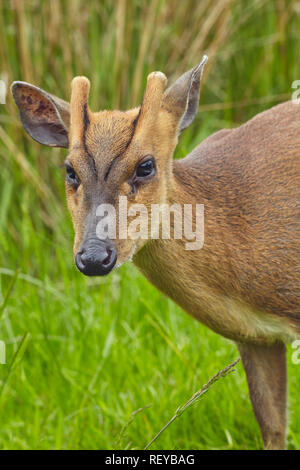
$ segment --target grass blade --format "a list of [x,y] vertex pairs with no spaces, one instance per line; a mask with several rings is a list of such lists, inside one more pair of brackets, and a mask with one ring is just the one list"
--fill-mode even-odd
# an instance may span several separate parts
[[200,397],[204,395],[214,383],[216,383],[220,378],[224,377],[235,370],[234,367],[240,360],[239,358],[233,362],[223,369],[215,374],[203,387],[199,390],[184,404],[177,408],[176,412],[173,416],[154,437],[146,446],[143,450],[147,450],[157,439],[171,424],[173,422],[187,409],[192,405],[198,401]]
[[4,380],[0,389],[0,400],[1,398],[4,390],[7,384],[12,372],[20,361],[21,361],[28,343],[29,336],[29,332],[25,332],[12,359],[9,366],[7,374]]

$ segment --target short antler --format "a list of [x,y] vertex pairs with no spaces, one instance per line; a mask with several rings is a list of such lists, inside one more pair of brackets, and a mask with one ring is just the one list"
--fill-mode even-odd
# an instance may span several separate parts
[[70,142],[71,146],[77,145],[81,143],[83,138],[84,132],[89,122],[89,117],[90,111],[88,105],[89,92],[90,88],[90,83],[87,77],[81,76],[73,78],[71,86],[72,87],[71,96],[70,107],[71,113],[70,136]]
[[138,122],[138,128],[146,121],[148,126],[152,127],[156,121],[167,82],[166,76],[161,72],[153,72],[148,75],[146,89],[144,93],[140,114]]

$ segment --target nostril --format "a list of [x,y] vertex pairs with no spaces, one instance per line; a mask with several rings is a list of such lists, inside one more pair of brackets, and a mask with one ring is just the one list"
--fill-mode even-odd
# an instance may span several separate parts
[[106,251],[107,255],[105,259],[103,260],[102,264],[106,266],[110,264],[112,255],[112,250],[110,248],[106,248]]
[[75,258],[76,264],[79,269],[83,269],[86,265],[86,254],[84,249],[80,249],[82,250],[78,251]]

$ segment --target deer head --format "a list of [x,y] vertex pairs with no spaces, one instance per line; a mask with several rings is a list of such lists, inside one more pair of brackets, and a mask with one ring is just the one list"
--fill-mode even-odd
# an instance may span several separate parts
[[[121,264],[132,257],[133,253],[147,243],[146,239],[119,236],[120,230],[119,203],[120,196],[125,197],[129,216],[135,218],[130,212],[132,205],[141,204],[150,209],[152,204],[160,204],[168,201],[168,193],[172,186],[172,157],[180,133],[193,122],[197,112],[200,92],[200,79],[207,57],[205,56],[200,64],[183,75],[170,87],[166,90],[167,79],[162,72],[154,72],[149,75],[141,107],[122,112],[118,110],[111,111],[91,112],[88,103],[90,84],[86,77],[75,77],[72,82],[70,104],[33,85],[23,82],[14,82],[11,88],[24,128],[33,139],[40,143],[48,146],[68,148],[68,155],[65,161],[66,173],[65,187],[68,205],[72,218],[75,232],[74,253],[76,264],[80,271],[87,275],[101,275],[109,273],[116,263]],[[97,222],[99,218],[99,207],[115,207],[116,236],[97,237]],[[143,216],[149,218],[149,209]]]

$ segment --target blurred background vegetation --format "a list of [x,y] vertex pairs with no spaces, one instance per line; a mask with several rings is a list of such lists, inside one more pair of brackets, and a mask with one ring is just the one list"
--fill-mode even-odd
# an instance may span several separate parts
[[[0,338],[7,344],[7,365],[0,365],[0,448],[103,448],[143,448],[179,406],[215,372],[237,357],[235,346],[197,323],[148,284],[130,264],[104,279],[87,279],[77,272],[72,259],[72,228],[64,197],[64,172],[62,165],[66,151],[43,148],[28,138],[20,124],[15,105],[8,93],[6,105],[0,105]],[[182,157],[207,136],[220,128],[236,126],[261,111],[290,98],[292,81],[300,78],[300,2],[291,0],[81,0],[0,0],[0,77],[9,85],[14,80],[28,81],[64,99],[69,99],[71,78],[76,75],[87,75],[91,81],[91,106],[92,110],[116,108],[124,109],[139,105],[148,73],[154,70],[162,70],[171,81],[200,61],[204,52],[210,57],[203,78],[199,113],[194,125],[182,134],[175,158]],[[152,447],[161,449],[244,448],[261,448],[261,442],[258,427],[252,414],[243,370],[239,365],[237,372],[216,385],[199,405],[190,410],[168,429]],[[290,363],[290,424],[288,438],[289,448],[300,448],[300,411],[297,399],[300,385],[299,367]],[[151,403],[151,407],[135,412]]]

